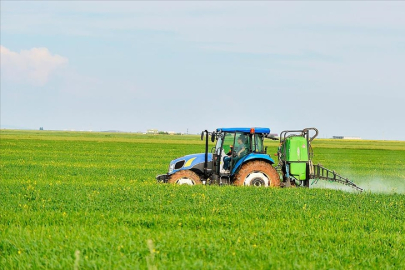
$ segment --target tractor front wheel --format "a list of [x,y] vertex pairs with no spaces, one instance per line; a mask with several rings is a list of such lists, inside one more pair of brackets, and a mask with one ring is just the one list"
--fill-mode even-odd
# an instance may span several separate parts
[[235,176],[234,185],[242,186],[241,185],[251,186],[280,187],[280,179],[279,175],[274,167],[270,164],[264,161],[253,161],[247,163],[243,165],[239,171]]
[[202,184],[202,183],[199,176],[197,174],[190,170],[185,170],[177,172],[170,176],[168,183],[172,184],[187,185],[198,185]]

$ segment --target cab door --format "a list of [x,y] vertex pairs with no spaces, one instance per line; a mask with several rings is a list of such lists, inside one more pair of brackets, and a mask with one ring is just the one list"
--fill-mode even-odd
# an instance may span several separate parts
[[235,167],[239,160],[240,160],[250,153],[252,148],[251,147],[251,135],[245,133],[237,132],[235,133],[234,146],[234,153],[231,162],[231,171]]
[[220,135],[217,141],[215,153],[217,157],[216,164],[216,172],[217,174],[222,173],[224,173],[224,158],[230,156],[228,157],[232,157],[232,150],[235,138],[235,133],[229,133],[227,132]]

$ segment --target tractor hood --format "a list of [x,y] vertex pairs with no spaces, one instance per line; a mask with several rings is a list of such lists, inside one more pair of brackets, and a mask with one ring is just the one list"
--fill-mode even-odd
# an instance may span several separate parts
[[[200,170],[203,168],[205,160],[205,153],[201,153],[197,154],[194,154],[188,155],[175,159],[170,162],[168,174],[172,174],[178,171],[191,169],[194,168]],[[208,158],[207,162],[212,162],[212,154],[208,152]]]

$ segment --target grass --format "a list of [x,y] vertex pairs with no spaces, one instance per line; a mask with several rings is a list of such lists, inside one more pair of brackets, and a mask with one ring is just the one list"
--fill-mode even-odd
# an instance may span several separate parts
[[[236,269],[245,268],[268,269],[359,269],[400,269],[405,267],[405,196],[401,189],[405,182],[405,142],[352,141],[314,140],[315,161],[337,171],[360,185],[377,181],[395,189],[369,188],[367,192],[360,194],[328,189],[273,189],[242,187],[197,186],[193,187],[156,184],[154,176],[166,172],[170,160],[186,154],[202,152],[205,146],[198,136],[149,136],[126,133],[95,133],[20,131],[2,130],[0,140],[1,159],[0,208],[0,269],[58,269],[63,268],[106,269],[184,269]],[[276,152],[277,142],[268,141],[269,153]]]

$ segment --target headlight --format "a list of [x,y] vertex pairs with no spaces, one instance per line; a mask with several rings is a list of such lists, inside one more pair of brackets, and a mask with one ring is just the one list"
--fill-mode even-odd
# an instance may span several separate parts
[[172,172],[174,168],[175,164],[171,164],[169,167],[169,173],[173,173]]

